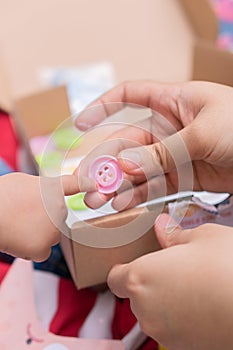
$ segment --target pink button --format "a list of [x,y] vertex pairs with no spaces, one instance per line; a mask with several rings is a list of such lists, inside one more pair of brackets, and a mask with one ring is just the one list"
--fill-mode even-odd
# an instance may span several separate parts
[[95,180],[97,184],[99,193],[103,193],[106,194],[115,192],[121,185],[123,180],[123,172],[119,166],[116,158],[115,158],[111,156],[100,156],[95,159],[91,164],[89,170],[89,177]]

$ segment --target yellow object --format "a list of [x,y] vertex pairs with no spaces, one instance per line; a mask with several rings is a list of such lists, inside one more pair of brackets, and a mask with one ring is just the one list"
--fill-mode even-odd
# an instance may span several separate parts
[[165,347],[164,347],[161,345],[159,345],[159,350],[166,350]]
[[73,149],[77,147],[81,144],[82,140],[81,134],[78,130],[73,127],[68,127],[64,128],[61,128],[56,130],[52,135],[53,140],[57,148],[61,149],[62,150],[68,150]]
[[68,199],[67,203],[69,208],[71,208],[73,210],[83,210],[87,209],[87,207],[84,202],[84,193],[79,193],[77,194],[72,196]]

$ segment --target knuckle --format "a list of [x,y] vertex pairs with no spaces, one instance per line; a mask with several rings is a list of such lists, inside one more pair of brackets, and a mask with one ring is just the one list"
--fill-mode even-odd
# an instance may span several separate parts
[[160,142],[152,145],[152,151],[153,161],[155,166],[155,170],[159,173],[161,173],[161,169],[163,171],[169,168],[170,160],[171,160],[168,152],[166,149],[166,148],[167,147]]
[[32,260],[37,261],[42,261],[46,260],[49,256],[51,251],[51,246],[52,246],[57,243],[58,243],[60,234],[57,232],[53,232],[52,234],[48,235],[46,233],[46,236],[42,235],[39,239],[34,238],[30,243],[25,246],[25,256],[31,257]]
[[34,257],[33,260],[36,262],[42,262],[48,259],[51,253],[51,248],[48,249],[47,247],[47,249],[43,251],[39,254]]
[[126,87],[132,84],[133,81],[129,79],[130,80],[126,79],[128,80],[124,80],[119,86],[124,87]]
[[128,270],[128,272],[126,284],[126,289],[130,295],[135,296],[139,294],[140,294],[140,292],[142,284],[142,279],[140,271],[140,269],[139,269],[133,265],[131,265]]
[[145,188],[145,186],[138,186],[137,189],[137,195],[139,203],[140,203],[144,202],[148,200],[148,188]]
[[176,234],[174,233],[167,233],[166,236],[166,247],[170,247],[174,245],[176,242]]
[[123,101],[121,102],[128,102],[128,97],[132,83],[134,83],[130,80],[126,80],[120,85],[120,89],[122,89],[122,93]]
[[151,334],[151,328],[148,321],[144,318],[142,319],[141,319],[137,322],[139,322],[139,325],[141,329],[146,335],[150,336]]
[[[209,146],[208,139],[207,137],[206,139],[206,130],[199,122],[195,121],[193,123],[189,125],[186,129],[186,139],[184,140],[192,159],[201,159],[205,157],[208,153]],[[198,139],[198,142],[195,141]]]

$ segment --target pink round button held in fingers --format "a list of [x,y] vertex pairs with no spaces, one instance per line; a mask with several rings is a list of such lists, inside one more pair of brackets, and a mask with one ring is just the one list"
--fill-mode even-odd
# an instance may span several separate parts
[[105,155],[96,158],[91,164],[89,170],[89,177],[95,180],[98,188],[98,192],[105,194],[113,193],[120,187],[123,181],[123,172],[119,166],[117,159],[111,156],[105,156]]

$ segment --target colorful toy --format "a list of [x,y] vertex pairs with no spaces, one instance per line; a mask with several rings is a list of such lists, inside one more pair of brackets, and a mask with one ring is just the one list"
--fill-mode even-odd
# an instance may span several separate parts
[[219,32],[217,42],[217,44],[220,48],[229,50],[233,50],[233,1],[231,0],[211,0],[212,4],[213,4],[216,15],[218,17],[219,23]]
[[54,142],[56,147],[62,150],[66,150],[73,149],[77,147],[81,144],[82,141],[81,134],[78,130],[73,127],[64,127],[66,128],[61,128],[56,130],[52,135],[52,138]]
[[79,211],[88,209],[84,202],[84,193],[78,193],[78,194],[71,196],[67,201],[68,207],[73,210],[77,210]]

